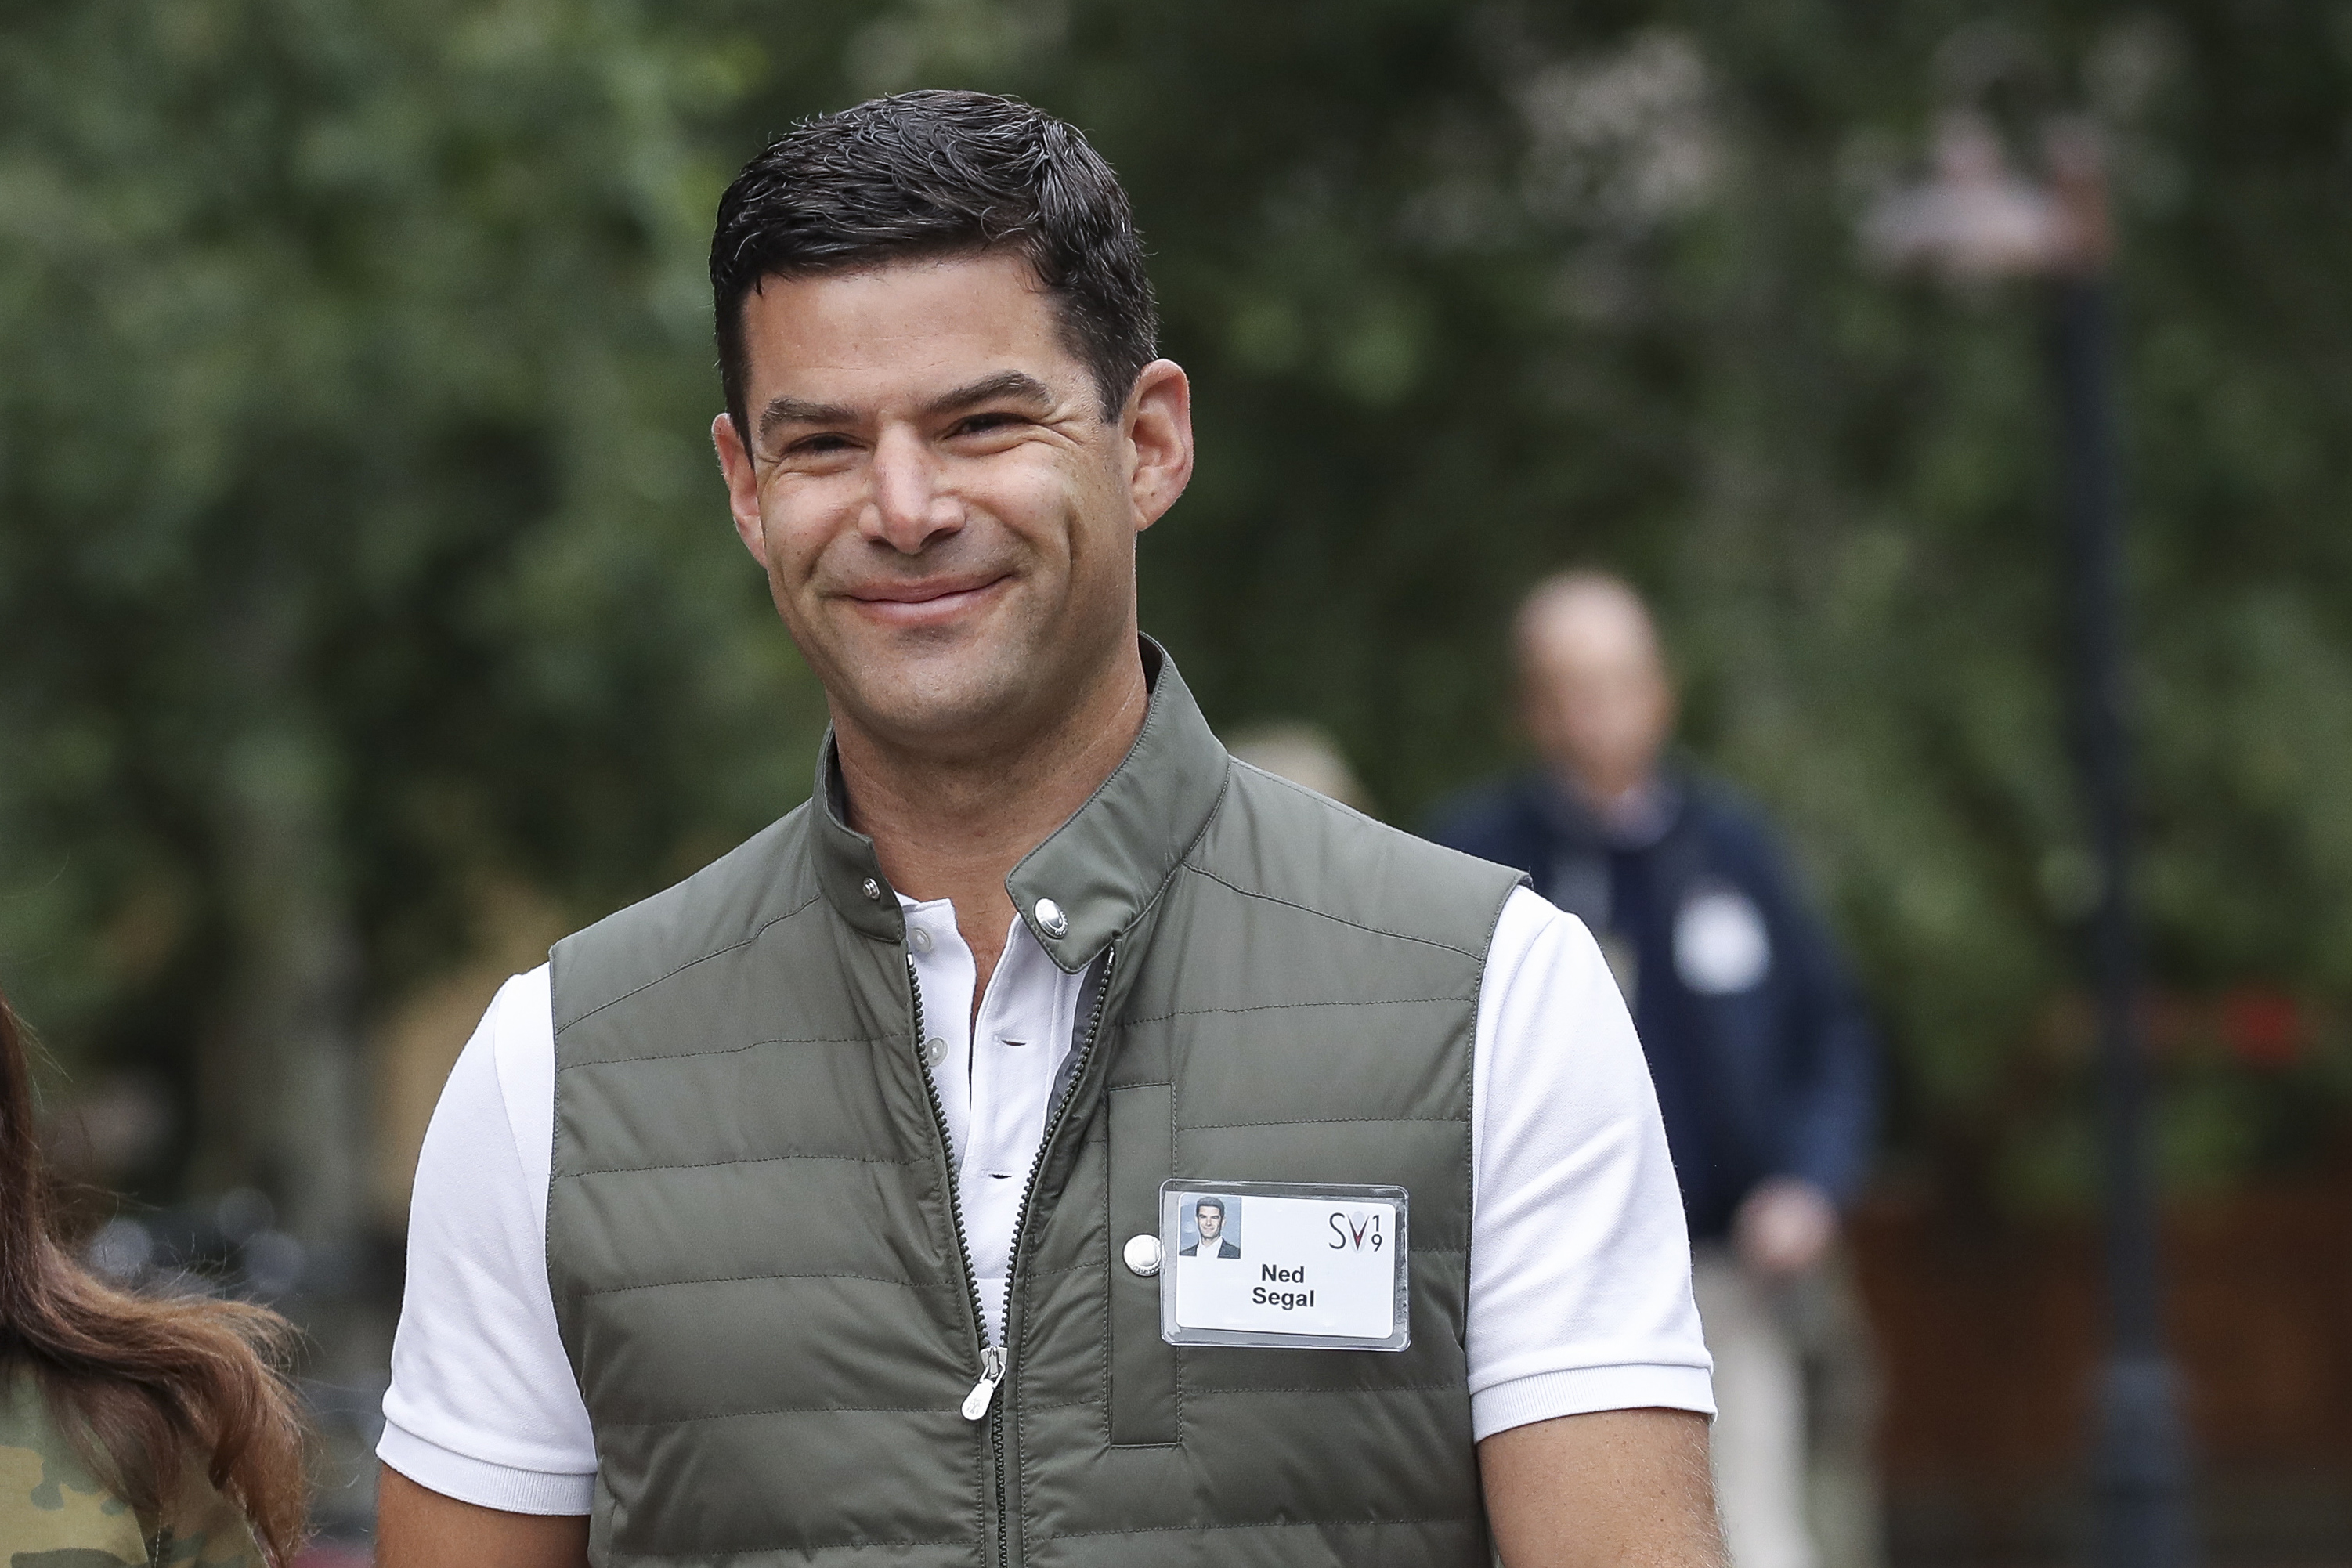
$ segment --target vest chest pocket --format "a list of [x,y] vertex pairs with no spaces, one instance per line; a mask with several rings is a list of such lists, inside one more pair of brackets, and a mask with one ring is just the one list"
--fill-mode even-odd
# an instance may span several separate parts
[[1181,1440],[1175,1349],[1160,1339],[1160,1279],[1137,1272],[1127,1251],[1129,1239],[1159,1235],[1160,1187],[1173,1163],[1172,1086],[1162,1083],[1109,1089],[1108,1137],[1109,1319],[1109,1440],[1114,1447],[1173,1445]]

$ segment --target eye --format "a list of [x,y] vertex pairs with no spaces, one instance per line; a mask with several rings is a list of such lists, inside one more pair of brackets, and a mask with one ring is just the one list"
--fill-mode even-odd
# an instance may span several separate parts
[[789,444],[779,456],[784,458],[824,455],[846,450],[852,444],[845,436],[835,432],[816,432],[800,438]]
[[1029,423],[1025,416],[1008,410],[992,410],[969,415],[950,428],[950,436],[987,433]]

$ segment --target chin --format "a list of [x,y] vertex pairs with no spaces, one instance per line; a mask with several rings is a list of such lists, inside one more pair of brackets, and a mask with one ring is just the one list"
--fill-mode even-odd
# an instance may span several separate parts
[[907,670],[900,679],[865,685],[852,699],[863,723],[878,738],[911,749],[949,752],[985,749],[1004,740],[1008,723],[1040,694],[992,660],[967,653],[955,658],[924,662],[933,667]]

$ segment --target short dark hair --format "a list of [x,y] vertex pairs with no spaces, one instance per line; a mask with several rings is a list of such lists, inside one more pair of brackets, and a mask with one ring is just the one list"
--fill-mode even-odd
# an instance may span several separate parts
[[1195,1210],[1196,1219],[1200,1210],[1206,1208],[1213,1208],[1223,1216],[1225,1212],[1225,1205],[1222,1199],[1212,1196],[1205,1196],[1196,1200]]
[[1093,374],[1104,418],[1115,418],[1156,349],[1158,315],[1129,200],[1111,168],[1073,126],[1019,100],[970,91],[920,90],[882,98],[800,122],[751,161],[719,200],[710,260],[718,346],[728,412],[748,442],[743,304],[763,279],[854,270],[902,260],[1004,250],[1020,254],[1057,308],[1066,344]]

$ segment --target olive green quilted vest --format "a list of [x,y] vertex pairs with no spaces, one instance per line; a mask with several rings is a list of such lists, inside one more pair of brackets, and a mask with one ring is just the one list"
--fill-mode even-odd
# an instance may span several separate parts
[[[1145,645],[1157,679],[1144,731],[1119,771],[1007,880],[1016,906],[1056,963],[1091,981],[1015,1246],[1004,1383],[977,1422],[959,1411],[982,1373],[983,1342],[896,900],[866,839],[843,825],[829,744],[815,799],[686,882],[561,942],[552,952],[558,1069],[548,1258],[561,1332],[594,1426],[599,1458],[591,1556],[599,1564],[1029,1564],[1328,1563],[1485,1567],[1490,1562],[1465,1384],[1472,1043],[1484,954],[1516,875],[1395,832],[1226,756],[1164,654]],[[1160,1184],[1173,1177],[1402,1184],[1411,1192],[1411,1347],[1402,1353],[1171,1347],[1159,1336],[1158,1286],[1119,1260],[1127,1238],[1155,1231]],[[1065,930],[1038,924],[1041,898],[1067,912]]]

